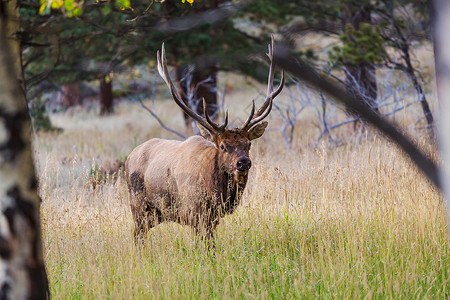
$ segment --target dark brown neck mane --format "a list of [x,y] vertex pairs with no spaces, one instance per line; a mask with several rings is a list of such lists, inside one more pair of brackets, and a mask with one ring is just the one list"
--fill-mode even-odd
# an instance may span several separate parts
[[223,205],[223,212],[226,214],[232,214],[240,202],[241,197],[244,190],[246,186],[248,175],[247,174],[245,178],[244,183],[239,183],[235,181],[233,174],[229,174],[224,171],[223,176],[224,179],[222,188],[223,194],[222,193]]
[[220,160],[220,156],[218,152],[215,157],[215,162],[216,178],[212,178],[214,179],[217,190],[217,201],[221,202],[220,209],[222,214],[229,214],[233,213],[233,212],[240,202],[240,199],[245,188],[247,183],[248,178],[248,174],[246,175],[243,183],[238,183],[234,178],[234,174],[229,174],[224,165]]

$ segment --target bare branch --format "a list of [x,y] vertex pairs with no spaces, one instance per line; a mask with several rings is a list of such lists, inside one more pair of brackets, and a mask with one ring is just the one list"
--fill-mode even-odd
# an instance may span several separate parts
[[373,111],[371,107],[366,103],[354,95],[347,93],[344,88],[332,80],[323,78],[309,66],[303,62],[296,60],[290,53],[288,49],[280,45],[279,50],[275,55],[275,62],[277,65],[320,90],[322,90],[333,98],[338,102],[342,103],[359,114],[368,122],[372,124],[382,132],[392,139],[412,160],[423,172],[431,181],[435,186],[441,189],[441,185],[438,174],[438,169],[437,165],[416,147],[409,138],[400,132],[391,124]]
[[153,110],[146,106],[140,97],[138,97],[140,96],[136,97],[136,100],[140,105],[143,108],[148,112],[155,118],[162,128],[166,129],[166,130],[175,134],[183,139],[184,139],[188,138],[183,134],[171,128],[166,125],[165,124]]

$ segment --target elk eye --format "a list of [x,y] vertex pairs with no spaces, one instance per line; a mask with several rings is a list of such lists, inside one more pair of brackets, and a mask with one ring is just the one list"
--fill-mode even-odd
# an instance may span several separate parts
[[227,152],[227,150],[224,144],[221,144],[220,147],[221,150],[225,152]]

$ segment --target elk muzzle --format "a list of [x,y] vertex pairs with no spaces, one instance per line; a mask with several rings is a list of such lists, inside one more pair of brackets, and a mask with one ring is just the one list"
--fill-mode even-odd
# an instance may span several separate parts
[[248,172],[251,167],[251,162],[249,158],[247,157],[241,157],[236,164],[235,176],[235,180],[240,183],[245,183],[247,178]]
[[248,157],[244,157],[239,159],[236,166],[237,172],[242,172],[246,173],[251,167],[251,161]]

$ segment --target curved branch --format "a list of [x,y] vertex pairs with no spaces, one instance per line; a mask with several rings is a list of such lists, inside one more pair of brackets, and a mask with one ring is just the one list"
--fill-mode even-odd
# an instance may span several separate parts
[[186,139],[187,137],[181,133],[167,126],[158,116],[154,111],[145,105],[140,97],[137,97],[136,99],[139,103],[142,108],[143,108],[148,112],[155,118],[162,128],[166,129],[167,131],[171,132],[180,137],[183,139]]

